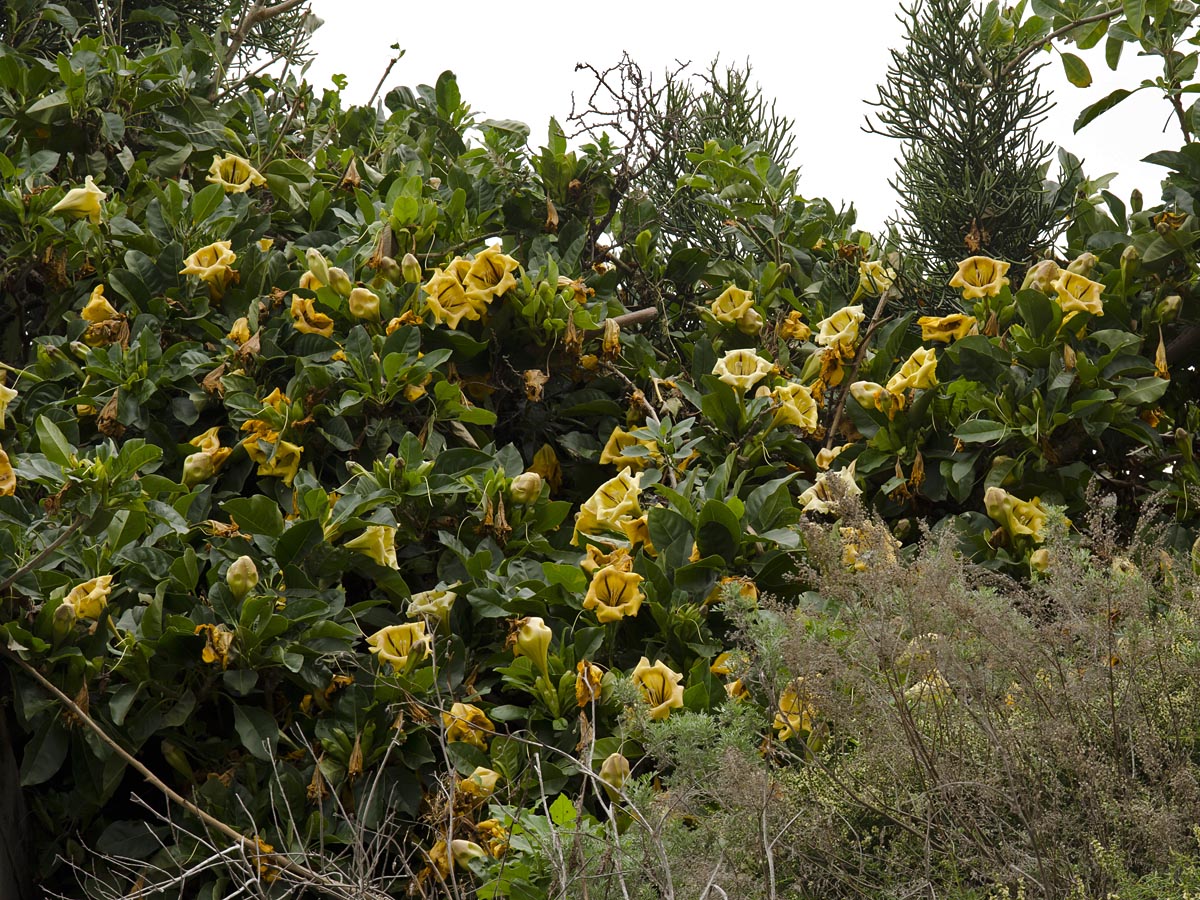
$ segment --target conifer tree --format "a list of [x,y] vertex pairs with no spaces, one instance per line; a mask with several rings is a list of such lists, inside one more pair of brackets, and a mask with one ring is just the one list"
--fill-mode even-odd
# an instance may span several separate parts
[[917,0],[904,11],[906,47],[893,51],[886,82],[878,87],[876,122],[869,122],[867,129],[902,141],[898,173],[892,184],[900,196],[901,217],[897,224],[902,246],[919,260],[935,284],[966,255],[983,254],[1019,263],[1030,258],[1046,238],[1054,212],[1054,195],[1047,193],[1043,180],[1053,147],[1037,138],[1037,129],[1052,103],[1037,83],[1037,67],[1027,61],[1013,62],[1016,52],[1011,42],[995,39],[1006,27],[994,5],[981,17],[971,0]]

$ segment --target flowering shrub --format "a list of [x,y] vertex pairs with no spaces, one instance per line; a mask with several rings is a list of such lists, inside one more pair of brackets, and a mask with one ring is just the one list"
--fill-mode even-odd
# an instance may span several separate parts
[[[848,736],[829,734],[834,708],[819,672],[747,669],[730,650],[740,633],[795,606],[823,615],[819,533],[838,536],[834,569],[849,579],[896,568],[915,554],[920,522],[987,571],[1021,580],[1049,577],[1084,531],[1094,483],[1115,492],[1114,529],[1130,529],[1151,492],[1167,560],[1195,537],[1194,374],[1181,361],[1194,333],[1192,221],[1163,207],[1130,212],[1111,194],[1094,192],[1044,262],[966,258],[955,277],[961,312],[919,317],[906,262],[822,201],[795,196],[795,179],[749,147],[693,147],[683,191],[721,214],[730,239],[705,244],[649,226],[625,157],[605,137],[572,151],[556,121],[535,153],[524,125],[473,118],[449,72],[433,86],[388,91],[382,109],[343,107],[338,93],[252,75],[227,93],[200,36],[191,41],[133,54],[86,36],[49,68],[28,48],[2,48],[0,116],[0,226],[5,334],[0,395],[0,619],[38,880],[62,892],[79,879],[90,896],[119,896],[137,885],[169,892],[195,858],[188,888],[218,896],[233,865],[265,895],[302,882],[330,896],[440,895],[477,886],[480,896],[554,896],[564,878],[546,856],[560,830],[619,844],[655,828],[628,804],[670,736],[732,716],[764,748],[785,747],[788,766],[852,749]],[[892,698],[936,718],[956,688],[932,667]],[[91,153],[63,141],[72,127],[95,137]],[[135,789],[158,811],[152,820],[129,797]]]

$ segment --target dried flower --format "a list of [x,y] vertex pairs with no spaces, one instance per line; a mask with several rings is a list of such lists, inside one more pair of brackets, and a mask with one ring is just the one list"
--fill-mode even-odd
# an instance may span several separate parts
[[442,713],[442,721],[445,728],[447,742],[463,741],[471,744],[486,752],[488,739],[495,729],[493,724],[483,711],[473,704],[454,702],[450,711]]
[[333,337],[334,323],[331,317],[316,310],[315,305],[315,300],[311,298],[303,298],[293,293],[290,310],[295,330],[307,334],[317,334],[327,338]]

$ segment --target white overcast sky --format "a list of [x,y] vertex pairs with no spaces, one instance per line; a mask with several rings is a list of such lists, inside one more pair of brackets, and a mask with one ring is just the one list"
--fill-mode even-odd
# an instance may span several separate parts
[[[766,94],[777,98],[779,112],[795,120],[801,195],[856,203],[860,225],[876,231],[895,210],[896,198],[887,181],[894,173],[899,144],[860,128],[890,63],[889,49],[903,44],[898,0],[801,0],[797,2],[614,0],[598,5],[457,0],[452,5],[383,3],[378,0],[312,0],[312,10],[325,21],[312,40],[317,57],[307,76],[319,87],[328,87],[335,72],[347,76],[349,101],[366,101],[398,45],[406,51],[384,86],[432,84],[446,68],[456,72],[463,98],[480,117],[517,119],[530,124],[534,146],[544,144],[549,117],[566,120],[573,94],[583,99],[593,84],[585,72],[574,72],[578,61],[602,67],[616,62],[624,51],[657,77],[678,59],[701,68],[719,54],[723,62],[750,62]],[[1057,54],[1036,57],[1049,63],[1041,77],[1057,103],[1041,135],[1083,158],[1088,176],[1118,172],[1113,191],[1126,201],[1132,188],[1141,188],[1149,205],[1159,199],[1159,182],[1165,170],[1138,161],[1158,149],[1177,149],[1182,142],[1165,100],[1152,90],[1139,93],[1074,135],[1070,129],[1077,112],[1117,87],[1131,87],[1161,71],[1156,61],[1127,52],[1117,73],[1106,69],[1101,45],[1084,55],[1095,79],[1084,91],[1066,83]]]

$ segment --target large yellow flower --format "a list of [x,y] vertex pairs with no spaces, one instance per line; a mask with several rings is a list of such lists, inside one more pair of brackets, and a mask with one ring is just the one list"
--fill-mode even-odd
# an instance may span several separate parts
[[419,660],[427,654],[431,638],[426,632],[426,623],[421,620],[384,627],[367,638],[370,653],[376,654],[378,659],[391,665],[394,671],[399,672],[407,666],[409,659]]
[[348,298],[348,307],[351,314],[357,318],[363,319],[378,320],[380,313],[380,298],[368,288],[357,287],[352,289]]
[[604,529],[621,532],[623,519],[636,518],[640,513],[639,500],[641,473],[633,474],[631,468],[626,467],[617,476],[601,485],[589,499],[585,501],[577,515],[573,541],[577,546],[579,534],[594,534]]
[[112,589],[113,575],[105,575],[96,577],[75,586],[65,597],[63,603],[72,608],[77,618],[99,619],[108,603],[108,597]]
[[[628,467],[635,471],[639,471],[662,458],[656,442],[647,440],[639,440],[620,426],[616,426],[601,452],[600,464],[612,464],[621,468]],[[630,447],[645,447],[647,452],[639,455],[628,455],[624,452]]]
[[99,224],[101,220],[102,204],[106,198],[103,190],[96,186],[92,176],[85,176],[85,187],[72,189],[49,211],[53,213],[62,212],[78,217],[87,217],[92,224]]
[[972,256],[959,263],[957,271],[948,283],[952,287],[962,288],[963,300],[970,300],[997,296],[1004,285],[1008,285],[1009,281],[1005,274],[1010,267],[1010,263],[982,256]]
[[15,473],[12,467],[11,462],[6,452],[0,447],[0,497],[5,496],[14,496],[17,483]]
[[917,322],[922,332],[922,340],[948,343],[962,338],[976,330],[978,325],[977,320],[972,316],[961,314],[953,314],[939,317],[928,316],[920,317]]
[[583,603],[585,609],[595,610],[599,623],[617,622],[627,616],[636,616],[645,597],[639,586],[643,579],[641,575],[613,566],[607,566],[595,571]]
[[670,669],[664,662],[656,661],[652,666],[644,655],[635,667],[632,676],[634,682],[640,689],[643,699],[651,708],[649,715],[652,720],[665,720],[670,714],[671,709],[683,707],[682,675]]
[[1045,538],[1044,530],[1048,513],[1037,496],[1028,501],[1023,501],[999,487],[994,486],[987,489],[984,496],[985,509],[988,515],[1000,525],[1012,540],[1022,537],[1030,537],[1034,543],[1041,543]]
[[450,711],[442,713],[442,721],[446,731],[446,742],[460,741],[469,743],[486,752],[488,739],[495,730],[494,725],[482,710],[472,704],[454,702]]
[[[278,432],[272,429],[262,419],[250,419],[243,423],[242,430],[251,432],[241,443],[247,454],[259,465],[257,475],[281,477],[285,485],[290,486],[298,470],[303,448],[290,442],[281,440]],[[273,445],[270,451],[263,448],[262,443]]]
[[453,267],[449,270],[435,269],[432,277],[422,288],[426,296],[426,305],[433,315],[436,322],[447,325],[451,330],[456,330],[463,319],[474,322],[481,318],[486,305],[475,292],[469,294]]
[[280,477],[284,485],[290,487],[298,471],[303,448],[293,443],[279,439],[275,444],[274,453],[260,464],[256,474],[267,476]]
[[714,317],[718,322],[729,325],[736,325],[739,319],[749,310],[753,307],[753,294],[731,284],[711,304],[711,310]]
[[443,623],[447,622],[457,598],[457,593],[444,589],[434,589],[413,594],[409,599],[408,610],[409,615],[435,619]]
[[185,265],[179,274],[197,276],[208,285],[211,297],[215,300],[220,300],[224,295],[226,289],[237,273],[231,268],[238,256],[231,250],[231,240],[215,242],[194,252],[184,260]]
[[716,363],[712,372],[718,379],[744,394],[750,390],[754,385],[772,371],[774,365],[761,357],[753,349],[738,349],[729,351]]
[[367,527],[361,535],[343,544],[346,549],[354,550],[363,554],[374,560],[378,565],[394,568],[398,568],[397,552],[395,546],[396,527],[377,524]]
[[865,530],[861,528],[844,526],[839,529],[843,547],[842,558],[842,565],[857,571],[865,571],[871,562],[895,562],[899,542],[889,533],[881,529]]
[[847,360],[854,356],[859,333],[859,326],[865,315],[862,305],[844,307],[818,323],[818,331],[815,341],[818,345],[833,350],[840,359]]
[[770,395],[777,407],[772,420],[772,426],[785,425],[793,425],[811,434],[817,427],[817,406],[809,388],[799,383],[790,382],[775,389]]
[[484,766],[477,766],[468,777],[459,781],[458,786],[459,791],[473,798],[480,800],[486,799],[494,793],[501,777],[500,773]]
[[266,179],[245,159],[232,153],[224,156],[215,156],[206,177],[207,182],[222,185],[226,193],[245,193],[252,187],[266,185]]
[[519,265],[515,259],[501,252],[498,245],[492,245],[477,254],[461,278],[462,285],[477,302],[489,303],[491,299],[500,297],[516,286],[515,272]]
[[780,697],[777,711],[774,718],[773,727],[778,733],[779,739],[785,741],[793,736],[812,731],[815,709],[803,685],[804,680],[801,676],[787,686]]
[[332,337],[334,329],[334,320],[327,315],[316,310],[314,298],[303,298],[293,293],[290,310],[295,330],[307,334],[318,334],[328,338]]
[[894,395],[900,394],[910,389],[927,389],[937,385],[936,371],[937,359],[934,349],[921,347],[915,350],[896,373],[891,377],[885,387],[888,392]]
[[892,285],[896,277],[895,271],[889,267],[885,266],[881,260],[863,261],[859,263],[859,277],[858,294],[873,297],[878,296],[889,289]]
[[1087,312],[1094,316],[1103,315],[1103,307],[1100,295],[1105,289],[1105,285],[1069,271],[1063,271],[1052,286],[1058,294],[1056,298],[1064,313]]
[[95,324],[120,317],[120,315],[104,296],[104,285],[100,284],[93,289],[87,303],[80,313],[81,318],[90,324]]

